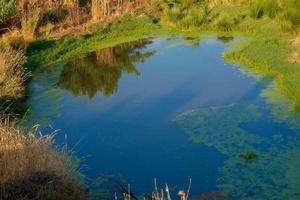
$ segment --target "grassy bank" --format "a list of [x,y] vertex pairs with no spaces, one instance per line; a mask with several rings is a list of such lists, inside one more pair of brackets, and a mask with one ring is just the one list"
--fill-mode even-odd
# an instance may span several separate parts
[[33,67],[51,64],[66,60],[98,49],[109,47],[128,42],[160,35],[169,31],[162,26],[162,25],[155,22],[155,18],[145,15],[141,15],[133,17],[126,17],[107,26],[97,26],[92,28],[91,33],[83,33],[75,37],[69,37],[59,40],[41,40],[33,42],[29,45],[27,50],[28,60],[28,67],[32,69]]

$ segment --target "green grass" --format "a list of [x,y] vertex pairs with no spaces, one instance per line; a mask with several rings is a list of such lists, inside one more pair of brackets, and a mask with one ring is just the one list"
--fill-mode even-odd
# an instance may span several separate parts
[[16,2],[15,0],[0,0],[0,26],[3,22],[4,24],[9,18],[12,14],[14,9],[14,6]]
[[285,95],[295,103],[295,109],[299,108],[300,104],[300,67],[298,63],[293,63],[288,60],[289,56],[293,53],[294,49],[289,42],[288,38],[293,37],[290,35],[273,35],[268,37],[268,38],[263,35],[252,35],[250,39],[242,45],[237,45],[233,47],[226,52],[224,56],[226,60],[235,61],[239,62],[248,66],[266,75],[269,75],[273,77],[276,85]]
[[103,27],[97,27],[95,33],[91,34],[86,33],[75,37],[68,37],[57,41],[53,40],[46,40],[38,41],[31,43],[27,50],[29,58],[28,59],[28,68],[32,69],[38,66],[51,64],[66,60],[77,56],[83,54],[99,49],[114,46],[123,43],[133,41],[140,39],[147,38],[154,36],[165,31],[160,25],[156,23],[152,17],[144,16],[140,16],[135,18],[129,17],[123,19],[112,24],[105,28]]

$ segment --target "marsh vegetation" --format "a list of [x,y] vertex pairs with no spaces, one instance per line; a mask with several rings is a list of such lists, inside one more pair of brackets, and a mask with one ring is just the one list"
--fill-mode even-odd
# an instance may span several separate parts
[[[62,130],[78,132],[68,127],[68,123],[59,120],[57,115],[65,105],[66,97],[76,101],[82,97],[86,97],[96,105],[101,106],[92,101],[100,96],[113,99],[120,104],[110,110],[111,114],[102,119],[105,128],[98,128],[104,131],[110,130],[118,136],[119,131],[108,129],[118,121],[128,125],[126,119],[142,123],[137,116],[153,119],[161,113],[151,106],[143,111],[154,114],[144,115],[130,111],[132,104],[122,107],[131,93],[119,95],[118,86],[124,84],[129,92],[130,85],[126,85],[134,80],[126,77],[141,77],[144,70],[139,68],[148,60],[155,62],[162,50],[152,47],[151,38],[180,37],[191,38],[183,43],[199,48],[203,37],[200,33],[221,38],[231,38],[223,55],[224,61],[242,64],[264,77],[271,77],[272,82],[259,94],[272,109],[266,111],[256,100],[225,102],[221,105],[211,103],[196,109],[177,108],[173,100],[167,106],[158,100],[154,103],[161,106],[161,112],[180,110],[174,121],[187,136],[196,144],[203,144],[216,149],[228,158],[221,169],[223,176],[218,185],[218,189],[228,196],[248,197],[252,192],[252,198],[282,198],[286,196],[297,199],[295,185],[299,184],[294,179],[299,161],[293,161],[288,158],[298,154],[297,137],[291,136],[287,138],[281,133],[275,134],[267,140],[264,136],[255,134],[242,126],[263,120],[267,111],[278,122],[287,124],[297,136],[299,129],[300,93],[300,38],[299,34],[300,18],[300,2],[296,0],[158,0],[10,0],[0,0],[0,100],[9,104],[22,105],[22,111],[12,117],[2,114],[0,126],[0,198],[9,199],[20,199],[27,195],[28,199],[87,199],[91,197],[83,183],[77,178],[80,174],[77,161],[67,149],[62,149],[54,144],[54,135],[41,136],[36,131],[30,131],[31,125],[41,123],[43,127],[54,122],[58,123]],[[159,95],[153,91],[143,91],[144,99],[136,92],[133,100],[136,109],[143,109],[142,101],[152,95]],[[260,184],[258,189],[248,182],[240,185],[243,176],[237,170],[246,174],[244,178]],[[195,89],[186,87],[186,97],[173,95],[181,102]],[[269,180],[267,174],[261,172],[266,165],[275,176]],[[176,84],[170,80],[155,88],[158,91],[168,87],[170,83]],[[187,63],[194,61],[193,51],[186,55]],[[12,123],[7,121],[24,119],[30,123]],[[120,195],[126,199],[132,199],[131,192]],[[69,118],[77,121],[75,115],[62,115],[65,119]],[[97,99],[109,108],[111,104],[102,99]],[[152,199],[165,199],[156,192]],[[281,185],[288,185],[280,195],[279,191]],[[268,190],[270,185],[272,189],[266,195],[261,192]],[[127,126],[128,130],[136,133],[132,126]],[[90,122],[97,118],[90,113]],[[180,80],[181,76],[173,76],[174,80]],[[282,178],[282,171],[286,168],[286,175]],[[110,148],[103,143],[104,151]],[[182,55],[177,52],[173,59]],[[268,150],[264,149],[260,145],[268,146]],[[166,71],[161,71],[162,76],[168,73]],[[124,77],[127,82],[120,84]],[[112,116],[113,121],[105,121]],[[153,84],[160,81],[152,79]],[[45,111],[47,106],[53,110]],[[146,125],[143,130],[151,129]],[[263,80],[255,76],[254,80]],[[276,123],[272,121],[272,126],[276,127]],[[148,89],[152,87],[145,83]],[[2,108],[7,113],[8,108]],[[29,184],[31,189],[25,189]],[[144,72],[151,74],[151,70]],[[207,92],[206,96],[212,95]],[[105,112],[100,109],[99,113]]]

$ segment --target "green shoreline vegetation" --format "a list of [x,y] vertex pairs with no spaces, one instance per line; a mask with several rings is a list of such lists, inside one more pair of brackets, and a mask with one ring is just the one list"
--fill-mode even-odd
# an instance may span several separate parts
[[[224,53],[224,60],[243,64],[265,75],[273,77],[275,87],[289,99],[294,111],[300,111],[300,38],[298,34],[300,22],[300,2],[296,0],[255,0],[251,1],[239,0],[155,0],[151,1],[139,0],[133,2],[125,1],[121,6],[113,1],[106,1],[106,6],[97,4],[98,0],[78,1],[59,1],[58,5],[46,5],[46,1],[32,0],[0,0],[0,83],[0,100],[18,100],[26,97],[26,81],[30,72],[39,67],[46,67],[51,64],[61,62],[98,49],[105,48],[140,39],[155,37],[171,37],[180,36],[192,38],[198,38],[202,35],[231,36],[240,36],[238,41],[230,43],[228,48]],[[1,162],[7,162],[11,156],[22,159],[14,162],[22,162],[17,165],[27,167],[21,173],[13,168],[0,169],[0,189],[8,184],[13,190],[15,180],[33,180],[31,176],[36,175],[40,178],[55,179],[57,184],[65,185],[69,193],[73,189],[81,193],[75,193],[79,199],[87,199],[89,195],[82,184],[74,178],[78,172],[73,165],[64,166],[64,163],[70,163],[72,158],[53,148],[51,136],[41,137],[34,133],[25,134],[19,126],[5,123],[7,118],[4,114],[1,119],[0,130],[0,144],[7,144],[0,146],[0,155],[7,155],[0,157]],[[45,188],[32,188],[37,193],[32,195],[44,199],[54,199],[59,197],[52,195],[67,195],[66,191],[55,190],[50,186]],[[40,152],[41,148],[44,158],[33,156],[38,160],[28,160],[28,152]],[[36,167],[31,169],[30,163],[37,163]],[[46,6],[50,9],[42,12]],[[25,191],[19,191],[21,196]],[[43,160],[49,156],[47,162]],[[65,158],[69,162],[62,162]],[[250,154],[251,159],[255,156]],[[10,139],[15,137],[16,141]]]

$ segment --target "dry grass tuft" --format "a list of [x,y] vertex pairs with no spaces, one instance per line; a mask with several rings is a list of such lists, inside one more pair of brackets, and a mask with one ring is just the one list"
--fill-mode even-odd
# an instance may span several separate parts
[[77,171],[76,166],[69,156],[65,153],[53,147],[53,141],[54,134],[41,137],[37,136],[37,132],[29,132],[25,133],[8,122],[0,122],[0,199],[9,199],[13,196],[18,196],[18,198],[27,199],[52,199],[87,199],[87,192],[84,187],[75,180],[75,176]]
[[53,148],[52,149],[53,141],[53,135],[49,135],[42,137],[37,137],[37,133],[33,132],[24,133],[19,129],[12,126],[5,122],[0,122],[0,158],[1,162],[0,169],[0,182],[10,182],[22,179],[24,177],[28,174],[38,171],[48,171],[55,172],[58,176],[62,177],[66,177],[73,173],[73,169],[66,164],[70,162],[68,157]]
[[0,98],[4,98],[15,99],[23,97],[24,93],[24,82],[26,78],[28,75],[25,71],[23,67],[24,63],[26,62],[26,58],[23,51],[21,50],[16,50],[9,46],[7,46],[0,49]]

